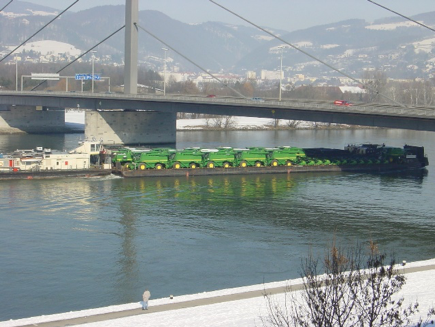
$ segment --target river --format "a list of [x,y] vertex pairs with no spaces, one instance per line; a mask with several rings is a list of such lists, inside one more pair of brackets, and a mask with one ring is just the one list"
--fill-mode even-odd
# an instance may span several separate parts
[[[153,298],[201,292],[299,277],[301,259],[311,252],[322,254],[335,237],[343,245],[374,240],[386,251],[395,253],[397,259],[411,261],[434,258],[435,206],[435,173],[432,165],[425,172],[401,174],[315,173],[285,175],[179,177],[125,179],[119,178],[0,181],[0,321],[139,301],[144,288],[150,288]],[[362,130],[233,131],[229,132],[177,132],[177,148],[199,146],[208,148],[223,145],[236,147],[289,145],[303,147],[328,147],[341,148],[349,143],[374,142],[395,146],[412,145],[425,146],[430,164],[435,164],[434,133],[380,129]],[[55,149],[73,149],[83,134],[67,135],[0,135],[0,152],[43,146]]]

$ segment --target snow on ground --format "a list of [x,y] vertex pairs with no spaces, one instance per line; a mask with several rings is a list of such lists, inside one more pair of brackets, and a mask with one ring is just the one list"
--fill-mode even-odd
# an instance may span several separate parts
[[[257,129],[266,128],[270,127],[274,125],[274,119],[265,118],[243,117],[232,117],[232,122],[231,127],[235,129]],[[214,119],[215,118],[205,119],[177,119],[177,130],[201,130],[208,127],[211,128],[217,124],[220,118]],[[65,121],[68,123],[85,124],[85,115],[84,111],[67,110],[65,114]],[[312,124],[308,122],[298,121],[298,125],[297,128],[310,128]],[[279,123],[284,126],[289,122],[286,120],[280,120]]]
[[393,30],[400,27],[417,27],[419,26],[415,23],[410,21],[406,21],[402,22],[394,23],[378,24],[374,25],[369,25],[365,27],[366,29],[377,30]]
[[326,45],[321,45],[320,48],[325,49],[331,49],[341,46],[337,44],[324,44]]
[[[231,120],[230,129],[241,129],[246,130],[270,128],[270,127],[274,126],[274,119],[266,118],[242,117],[232,117]],[[206,119],[203,118],[199,119],[177,119],[177,130],[201,130],[205,128],[212,128],[219,124],[224,122],[224,118],[214,118]],[[299,122],[298,128],[307,128],[311,126],[309,122]],[[280,126],[287,124],[288,120],[283,120],[279,121]]]
[[[129,317],[78,325],[84,327],[119,327],[142,326],[164,327],[168,326],[175,327],[181,326],[200,327],[207,326],[212,327],[233,326],[242,327],[263,326],[261,317],[267,317],[266,299],[262,296],[252,298],[227,302],[159,312],[147,312],[146,314],[129,316]],[[434,270],[406,273],[407,282],[399,295],[404,297],[407,303],[418,301],[420,305],[420,314],[423,318],[429,307],[435,307],[435,285]],[[0,322],[0,327],[10,327],[33,324],[64,319],[87,316],[140,308],[140,302],[127,304],[47,316],[43,316]],[[197,294],[161,299],[153,299],[149,301],[150,310],[154,306],[177,302],[181,302],[212,297],[218,297],[224,295],[242,293],[252,291],[261,291],[267,289],[298,284],[302,280],[297,280],[277,282]],[[435,264],[435,259],[412,263],[408,263],[405,267],[422,267]],[[284,304],[285,294],[280,294],[273,297],[275,303]]]
[[[71,56],[77,56],[81,54],[81,50],[77,49],[72,45],[67,43],[49,40],[40,41],[30,42],[27,43],[18,50],[19,53],[26,51],[26,52],[33,51],[42,55],[47,55],[52,54],[56,56],[59,54],[68,54]],[[12,46],[8,49],[12,50],[16,47]]]
[[0,14],[2,16],[4,16],[10,18],[28,17],[31,16],[54,16],[58,15],[58,11],[52,12],[39,11],[35,11],[28,9],[27,10],[28,13],[24,13],[20,14],[12,12],[5,11],[1,11]]
[[421,52],[429,53],[433,50],[434,46],[435,38],[432,38],[424,40],[415,42],[412,45],[414,46],[415,50],[414,50],[416,53]]
[[70,110],[66,110],[65,113],[65,121],[66,123],[85,124],[85,113],[84,111]]

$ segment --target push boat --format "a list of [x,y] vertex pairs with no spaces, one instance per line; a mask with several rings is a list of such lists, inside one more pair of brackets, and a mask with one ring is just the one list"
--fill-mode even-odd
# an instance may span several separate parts
[[321,172],[377,172],[382,173],[424,169],[429,163],[424,151],[424,147],[406,145],[402,148],[388,146],[376,144],[363,144],[359,145],[348,145],[342,149],[316,148],[302,148],[286,146],[273,148],[256,147],[242,148],[221,147],[214,149],[190,148],[179,150],[168,148],[140,149],[128,148],[118,149],[111,154],[113,169],[113,173],[128,178],[138,177],[191,176],[222,175],[263,174]]
[[84,141],[79,143],[78,147],[68,152],[64,151],[53,150],[49,148],[39,147],[28,150],[17,150],[10,154],[0,154],[0,180],[23,179],[44,179],[68,177],[97,177],[110,175],[112,171],[110,161],[110,157],[106,156],[106,151],[101,142],[93,141]]

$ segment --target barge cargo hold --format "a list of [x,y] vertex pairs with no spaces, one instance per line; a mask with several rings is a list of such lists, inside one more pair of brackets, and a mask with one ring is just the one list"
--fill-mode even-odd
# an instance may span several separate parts
[[260,148],[238,149],[229,148],[207,149],[192,148],[183,150],[165,149],[132,150],[123,149],[113,153],[112,160],[114,166],[113,173],[126,178],[143,177],[160,177],[228,175],[269,174],[282,174],[320,172],[371,172],[376,173],[399,172],[422,169],[428,165],[428,160],[424,153],[424,147],[406,146],[402,148],[387,147],[383,145],[366,144],[357,146],[350,145],[343,150],[337,149],[315,148],[306,149],[286,147],[276,148]]

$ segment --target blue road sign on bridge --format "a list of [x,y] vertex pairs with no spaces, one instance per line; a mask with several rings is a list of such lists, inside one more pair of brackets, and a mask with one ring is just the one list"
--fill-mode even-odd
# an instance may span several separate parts
[[[75,80],[92,80],[92,74],[76,74],[75,76]],[[94,74],[94,80],[99,80],[101,79],[100,75],[96,74]]]

